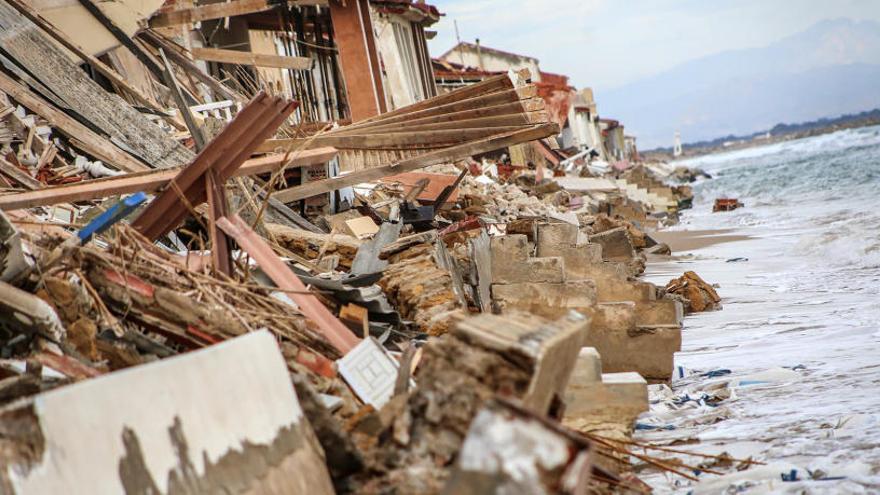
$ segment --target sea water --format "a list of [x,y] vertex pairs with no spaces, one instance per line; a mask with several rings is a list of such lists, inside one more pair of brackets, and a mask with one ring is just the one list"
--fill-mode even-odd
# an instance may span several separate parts
[[[763,481],[744,481],[740,487],[761,492],[822,493],[880,493],[880,127],[867,127],[693,159],[681,164],[702,168],[714,177],[694,184],[695,202],[673,230],[732,229],[750,238],[678,254],[674,262],[649,265],[648,280],[662,284],[686,270],[694,270],[707,282],[717,284],[724,309],[685,318],[682,351],[675,356],[681,374],[703,373],[714,370],[731,370],[724,378],[704,378],[705,382],[725,380],[733,390],[731,398],[719,404],[697,408],[690,418],[669,416],[669,431],[652,437],[697,439],[719,451],[758,456],[773,466],[764,470]],[[746,207],[731,212],[711,213],[712,204],[717,197],[737,197]],[[661,492],[672,488],[672,480],[650,480]],[[796,482],[781,481],[789,469],[797,469]],[[699,415],[712,421],[698,421]]]

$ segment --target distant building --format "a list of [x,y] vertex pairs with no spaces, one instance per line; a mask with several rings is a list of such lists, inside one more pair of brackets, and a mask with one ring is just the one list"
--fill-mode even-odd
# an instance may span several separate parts
[[627,159],[624,130],[624,126],[618,121],[613,119],[600,119],[599,123],[605,149],[608,154],[609,159],[618,161]]
[[584,88],[575,95],[569,109],[567,124],[563,128],[560,138],[562,149],[575,149],[579,151],[590,149],[595,150],[599,158],[607,161],[607,156],[599,127],[599,118],[596,105],[591,88]]
[[505,72],[511,69],[516,70],[526,68],[530,70],[533,82],[541,82],[539,62],[536,58],[517,54],[483,46],[478,41],[475,43],[461,42],[440,56],[441,60],[465,67],[474,68],[480,71],[495,72]]

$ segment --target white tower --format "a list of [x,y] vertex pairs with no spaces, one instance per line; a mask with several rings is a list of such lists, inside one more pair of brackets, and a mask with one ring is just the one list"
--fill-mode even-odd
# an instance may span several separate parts
[[674,157],[678,157],[682,155],[682,151],[681,136],[680,132],[676,129],[674,137],[673,154]]

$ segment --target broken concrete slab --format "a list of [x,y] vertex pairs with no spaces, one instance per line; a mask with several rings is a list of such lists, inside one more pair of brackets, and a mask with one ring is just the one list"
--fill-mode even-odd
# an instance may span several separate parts
[[[647,383],[639,374],[634,372],[616,373],[604,373],[598,381],[587,372],[574,372],[566,390],[564,398],[566,405],[563,423],[579,431],[599,429],[613,429],[609,425],[620,426],[627,430],[631,429],[636,418],[649,409]],[[579,359],[576,369],[580,367],[594,368],[593,357],[584,357]]]
[[4,437],[4,468],[0,475],[0,486],[9,494],[40,493],[94,494],[100,493],[203,493],[216,492],[276,494],[296,493],[333,494],[322,450],[304,416],[290,382],[285,362],[271,333],[261,330],[203,350],[95,378],[36,396],[32,402],[15,404],[0,411],[0,426],[17,434]]
[[565,265],[562,257],[530,257],[531,248],[525,235],[517,234],[491,238],[490,246],[492,258],[492,275],[494,284],[510,284],[532,282],[562,283],[565,279]]
[[651,382],[668,382],[671,378],[674,367],[674,354],[681,349],[681,329],[679,325],[655,326],[640,326],[637,321],[637,304],[632,302],[619,302],[615,303],[599,303],[591,314],[592,318],[591,329],[585,341],[586,346],[595,347],[602,356],[603,372],[637,372]]
[[609,261],[628,262],[635,258],[636,254],[633,244],[626,227],[619,227],[589,236],[590,243],[598,244],[602,246],[602,256],[603,260]]

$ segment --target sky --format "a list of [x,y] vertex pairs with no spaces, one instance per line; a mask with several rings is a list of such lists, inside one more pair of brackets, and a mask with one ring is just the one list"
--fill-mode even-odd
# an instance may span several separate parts
[[539,58],[541,70],[569,75],[570,83],[578,88],[591,86],[597,94],[664,71],[691,60],[727,50],[760,47],[803,30],[822,20],[844,17],[880,21],[880,0],[537,0],[427,0],[445,14],[441,21],[431,27],[438,35],[428,43],[432,56],[438,57],[456,44],[455,21],[462,41],[473,42],[476,37],[485,46]]

